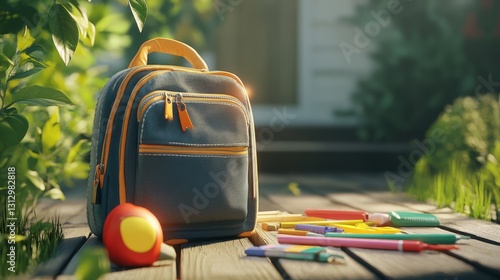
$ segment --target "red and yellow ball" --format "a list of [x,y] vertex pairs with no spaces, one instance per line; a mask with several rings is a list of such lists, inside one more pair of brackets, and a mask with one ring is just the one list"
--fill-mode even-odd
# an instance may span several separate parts
[[107,249],[110,260],[117,265],[130,267],[149,266],[153,264],[159,257],[163,236],[161,225],[157,219],[150,211],[145,208],[128,203],[123,203],[114,208],[109,214],[105,221],[103,231],[103,240],[104,244]]

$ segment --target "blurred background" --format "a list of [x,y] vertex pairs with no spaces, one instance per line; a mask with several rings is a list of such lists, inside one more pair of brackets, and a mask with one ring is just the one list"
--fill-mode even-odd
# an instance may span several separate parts
[[[237,74],[244,82],[250,95],[257,127],[261,170],[266,172],[327,171],[369,171],[380,172],[397,169],[400,163],[399,155],[408,156],[415,147],[414,140],[423,141],[429,128],[456,98],[467,96],[477,97],[498,91],[500,84],[500,70],[495,64],[499,61],[500,25],[500,3],[491,0],[425,1],[337,1],[318,0],[304,1],[266,0],[160,1],[148,1],[151,12],[142,34],[132,25],[129,30],[130,40],[121,64],[105,53],[107,65],[114,65],[113,71],[123,68],[143,41],[156,36],[171,37],[187,42],[199,51],[212,69],[226,70]],[[178,60],[159,56],[151,63],[183,63]]]

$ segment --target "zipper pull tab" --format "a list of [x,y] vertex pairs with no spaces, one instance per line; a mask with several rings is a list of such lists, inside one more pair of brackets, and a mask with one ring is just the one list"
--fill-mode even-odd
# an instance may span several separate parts
[[99,200],[99,195],[98,188],[102,189],[103,188],[104,174],[104,165],[99,163],[96,167],[94,182],[92,189],[91,196],[91,204],[100,204]]
[[165,120],[171,121],[172,119],[173,121],[173,104],[172,99],[166,92],[165,94],[165,107],[164,114]]
[[182,95],[183,94],[179,93],[176,98],[176,103],[178,111],[180,122],[181,128],[184,132],[189,128],[193,128],[193,125],[188,114],[186,105],[182,102]]

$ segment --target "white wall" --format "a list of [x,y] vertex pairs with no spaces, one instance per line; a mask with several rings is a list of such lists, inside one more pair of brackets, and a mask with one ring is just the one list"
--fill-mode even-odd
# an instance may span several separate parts
[[[358,122],[355,117],[338,116],[333,113],[337,110],[347,111],[353,108],[351,97],[357,79],[369,71],[371,65],[368,58],[369,46],[357,53],[350,56],[350,62],[346,59],[339,45],[342,41],[354,45],[355,27],[341,20],[353,14],[355,6],[362,0],[299,0],[298,17],[298,81],[289,81],[298,83],[298,102],[296,106],[286,105],[286,113],[295,117],[287,119],[290,126],[318,125],[323,126],[345,126],[354,125]],[[253,105],[254,116],[256,124],[260,126],[269,126],[271,121],[276,115],[276,111],[284,111],[284,106]]]

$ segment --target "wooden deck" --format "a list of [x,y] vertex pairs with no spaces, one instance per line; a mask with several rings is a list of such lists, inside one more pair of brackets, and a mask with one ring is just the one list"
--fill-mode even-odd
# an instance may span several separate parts
[[[452,213],[449,209],[436,209],[435,207],[417,202],[402,194],[397,194],[387,191],[383,177],[379,175],[355,174],[333,175],[274,176],[268,175],[260,175],[260,210],[281,210],[293,213],[302,213],[305,208],[358,209],[370,212],[387,212],[395,210],[418,211],[432,213],[439,217],[442,225],[437,228],[404,228],[410,232],[449,232],[471,236],[472,240],[463,240],[458,243],[461,249],[448,252],[437,252],[427,251],[415,253],[348,248],[337,249],[346,257],[346,264],[328,264],[294,260],[249,257],[244,254],[244,249],[254,245],[277,243],[276,232],[268,232],[258,228],[257,233],[253,238],[243,238],[191,243],[181,245],[177,248],[178,256],[177,261],[163,261],[155,263],[152,267],[128,269],[112,266],[113,272],[106,275],[105,279],[303,279],[500,279],[500,225],[472,219]],[[91,247],[102,246],[101,241],[91,234],[87,226],[86,218],[85,188],[79,188],[67,192],[67,200],[63,202],[44,201],[39,205],[38,215],[48,216],[58,213],[64,225],[65,238],[60,245],[56,256],[50,261],[40,265],[36,271],[35,279],[72,279],[82,250]],[[291,192],[287,186],[291,182],[297,182],[299,191]]]

